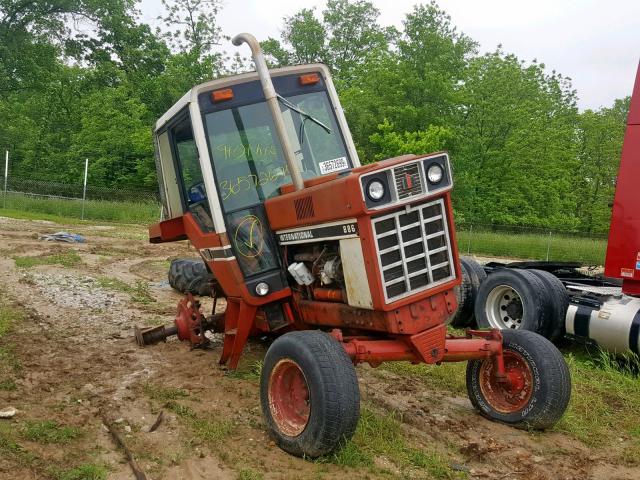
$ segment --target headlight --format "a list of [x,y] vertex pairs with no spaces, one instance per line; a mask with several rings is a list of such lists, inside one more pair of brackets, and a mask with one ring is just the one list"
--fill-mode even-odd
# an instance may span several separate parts
[[382,199],[386,193],[384,184],[378,180],[372,180],[367,186],[367,194],[371,200],[378,201]]
[[429,182],[433,184],[439,184],[442,180],[444,175],[444,171],[441,165],[437,163],[434,163],[429,166],[427,171],[427,175]]
[[255,290],[256,294],[260,296],[264,296],[268,294],[269,292],[269,286],[266,282],[261,282],[256,285]]

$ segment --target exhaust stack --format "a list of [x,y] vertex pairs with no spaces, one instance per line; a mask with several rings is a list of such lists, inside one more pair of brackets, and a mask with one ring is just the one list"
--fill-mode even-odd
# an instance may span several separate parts
[[272,115],[277,134],[282,146],[283,151],[291,176],[295,190],[300,190],[304,188],[302,176],[292,147],[289,141],[283,117],[280,108],[275,90],[259,43],[254,36],[248,33],[239,33],[232,40],[233,45],[240,46],[244,43],[248,44],[251,50],[253,59],[262,87],[266,101]]

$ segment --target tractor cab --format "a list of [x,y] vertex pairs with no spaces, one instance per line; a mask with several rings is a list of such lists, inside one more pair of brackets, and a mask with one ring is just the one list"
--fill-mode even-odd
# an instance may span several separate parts
[[[156,124],[157,170],[159,177],[164,220],[179,219],[189,213],[204,235],[230,232],[231,249],[245,277],[265,276],[278,286],[286,284],[279,274],[281,267],[264,209],[264,201],[279,195],[281,186],[292,183],[291,172],[257,73],[249,73],[215,80],[195,87],[179,100]],[[346,173],[360,163],[328,70],[323,64],[283,68],[270,71],[287,137],[302,178],[310,181],[329,174]],[[232,253],[210,249],[202,253],[213,257]]]

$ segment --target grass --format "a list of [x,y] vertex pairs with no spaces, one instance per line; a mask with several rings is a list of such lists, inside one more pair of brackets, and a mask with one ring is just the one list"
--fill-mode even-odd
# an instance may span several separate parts
[[402,431],[400,419],[396,413],[379,414],[367,406],[363,406],[355,435],[342,449],[328,457],[318,461],[328,461],[337,465],[358,468],[371,468],[375,473],[376,467],[375,459],[383,457],[392,462],[401,472],[402,477],[412,476],[408,473],[413,469],[419,469],[434,479],[446,479],[461,478],[462,474],[454,472],[451,468],[446,458],[436,451],[426,451],[408,444]]
[[71,469],[58,472],[55,476],[57,480],[106,480],[108,471],[104,466],[93,464],[84,464]]
[[153,302],[154,300],[149,291],[149,286],[147,282],[141,281],[136,282],[134,287],[119,279],[111,277],[99,277],[97,280],[97,284],[102,288],[122,292],[130,295],[131,300],[138,303],[147,304]]
[[[564,353],[572,376],[572,396],[568,409],[559,423],[552,430],[561,432],[581,441],[590,447],[607,448],[622,444],[619,461],[632,466],[640,465],[640,424],[637,419],[640,408],[640,359],[632,356],[614,357],[610,354],[598,350],[590,352],[580,345],[574,345]],[[466,396],[465,373],[466,363],[445,363],[440,366],[412,365],[406,362],[389,362],[379,368],[404,376],[410,376],[435,391],[444,391],[456,396]]]
[[251,469],[243,469],[239,472],[238,476],[238,480],[263,480],[265,476],[261,473]]
[[37,463],[39,459],[38,459],[37,455],[20,445],[15,437],[15,430],[12,424],[4,422],[0,422],[0,458],[9,460],[16,464],[26,466],[31,466]]
[[59,425],[58,423],[48,420],[43,421],[27,421],[24,426],[21,432],[21,436],[26,440],[32,441],[43,444],[65,444],[81,436],[81,430],[75,427]]
[[214,445],[224,439],[232,432],[233,428],[232,422],[227,419],[220,419],[216,418],[211,414],[204,418],[198,416],[198,414],[190,407],[174,401],[170,401],[165,404],[165,407],[172,411],[186,423],[192,430],[196,438],[209,444]]
[[145,384],[143,387],[143,392],[150,398],[157,401],[166,402],[179,399],[188,397],[190,395],[188,391],[180,388],[166,387],[161,386],[153,384]]
[[538,260],[547,260],[547,252],[550,260],[559,261],[571,261],[594,265],[603,265],[606,252],[607,240],[603,238],[590,238],[556,234],[513,233],[476,231],[458,231],[457,235],[460,252],[483,255]]
[[22,310],[11,305],[9,299],[0,290],[0,340],[16,325],[24,319],[24,313]]
[[640,359],[617,359],[602,351],[591,354],[575,347],[565,355],[571,372],[573,387],[571,403],[562,420],[556,425],[555,430],[566,433],[593,447],[617,444],[621,438],[626,442],[626,453],[621,460],[634,465],[640,465],[640,429],[638,421],[638,413],[640,409],[640,379],[638,375]]
[[12,304],[7,295],[3,293],[0,284],[0,391],[12,391],[18,389],[13,376],[21,371],[22,367],[20,360],[15,351],[15,345],[5,338],[11,331],[23,321],[26,316],[24,310]]
[[226,376],[230,378],[245,380],[259,380],[260,378],[263,366],[263,360],[256,360],[246,367],[242,365],[238,368],[234,370],[230,370],[226,372]]
[[421,364],[414,365],[408,362],[388,362],[382,364],[381,369],[395,373],[402,376],[410,376],[421,382],[431,389],[448,392],[453,395],[466,395],[466,385],[465,380],[466,362],[444,363],[438,366],[433,365]]
[[[14,216],[11,212],[17,212],[21,215],[27,215],[32,218],[53,220],[63,218],[80,220],[82,216],[82,201],[75,199],[40,198],[17,194],[7,194],[6,208],[0,208],[0,216]],[[148,224],[157,222],[159,218],[160,205],[153,201],[142,201],[138,202],[126,201],[87,200],[85,204],[84,220]]]
[[17,268],[29,268],[42,265],[59,265],[65,267],[73,267],[81,264],[82,262],[81,258],[78,253],[72,250],[64,252],[44,255],[35,257],[31,256],[22,256],[14,257]]

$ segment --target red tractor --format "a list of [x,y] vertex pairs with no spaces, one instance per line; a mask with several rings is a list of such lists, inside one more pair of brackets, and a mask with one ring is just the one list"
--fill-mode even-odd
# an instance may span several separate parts
[[468,360],[467,383],[470,400],[483,416],[518,427],[545,428],[557,422],[567,407],[571,389],[568,367],[559,351],[544,337],[528,331],[468,331],[461,337],[447,333],[447,323],[457,307],[455,291],[461,277],[450,195],[453,184],[448,154],[406,155],[371,164],[361,165],[327,67],[317,64],[268,70],[258,42],[248,33],[234,37],[233,45],[249,44],[257,71],[207,82],[186,93],[155,125],[157,168],[165,220],[149,228],[151,243],[188,240],[196,247],[216,281],[208,287],[211,295],[226,297],[226,312],[206,317],[190,293],[180,302],[174,327],[137,330],[139,343],[147,344],[173,334],[196,345],[206,343],[205,329],[224,333],[221,363],[234,370],[249,336],[277,335],[266,354],[261,375],[261,403],[267,427],[279,446],[293,455],[315,457],[331,452],[354,433],[359,416],[359,388],[354,366],[364,361],[374,366],[389,361],[436,364]]

